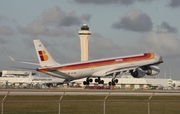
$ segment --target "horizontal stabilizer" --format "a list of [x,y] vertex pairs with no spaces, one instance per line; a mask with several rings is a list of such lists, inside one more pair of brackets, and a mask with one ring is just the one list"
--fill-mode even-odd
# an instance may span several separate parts
[[26,61],[16,60],[10,56],[8,57],[12,60],[10,61],[18,62],[26,64],[37,65],[39,66],[40,64],[39,63]]

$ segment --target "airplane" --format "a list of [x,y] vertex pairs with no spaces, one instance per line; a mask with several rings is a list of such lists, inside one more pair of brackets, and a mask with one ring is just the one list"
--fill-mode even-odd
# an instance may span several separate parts
[[[160,71],[158,65],[164,62],[161,56],[157,54],[153,53],[145,53],[134,55],[117,57],[104,59],[95,60],[78,62],[66,64],[61,64],[55,61],[51,56],[42,43],[39,39],[35,39],[37,40],[33,40],[35,48],[38,58],[40,67],[36,69],[39,73],[40,72],[56,77],[65,79],[63,83],[68,83],[73,80],[84,78],[86,78],[86,79],[83,83],[84,85],[88,85],[93,81],[92,78],[93,77],[97,78],[94,80],[99,84],[104,84],[104,81],[100,79],[102,78],[100,77],[105,77],[112,76],[112,81],[109,82],[109,85],[114,85],[119,82],[118,81],[115,76],[125,73],[129,73],[135,78],[140,78],[146,76],[144,75],[152,76],[157,75]],[[32,64],[34,63],[30,63],[28,64]],[[35,65],[37,65],[36,62]]]

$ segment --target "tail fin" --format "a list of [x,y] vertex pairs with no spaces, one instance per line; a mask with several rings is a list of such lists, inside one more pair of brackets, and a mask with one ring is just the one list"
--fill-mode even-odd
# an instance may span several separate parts
[[47,67],[61,65],[55,61],[51,56],[44,46],[38,38],[37,40],[33,40],[36,51],[41,68],[42,67]]

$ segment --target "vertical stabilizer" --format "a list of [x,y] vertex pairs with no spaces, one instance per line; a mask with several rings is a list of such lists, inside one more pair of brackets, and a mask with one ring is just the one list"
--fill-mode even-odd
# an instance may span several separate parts
[[55,61],[54,60],[44,46],[38,38],[37,40],[33,40],[36,51],[41,68],[42,67],[48,67],[60,65],[60,64]]

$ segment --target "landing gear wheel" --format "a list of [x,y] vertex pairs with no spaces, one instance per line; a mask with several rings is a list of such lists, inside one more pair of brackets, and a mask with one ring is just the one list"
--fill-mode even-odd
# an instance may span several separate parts
[[89,79],[89,77],[86,79],[87,80],[82,83],[85,85],[89,85],[91,81],[92,83],[93,81],[93,79]]
[[104,84],[104,80],[100,80],[99,84]]
[[95,78],[95,82],[99,84],[104,84],[104,80],[101,80],[99,76],[96,80]]
[[93,82],[93,79],[89,79],[89,82]]
[[87,82],[85,81],[84,80],[83,85],[87,85]]
[[114,82],[117,83],[118,83],[118,79],[115,79]]
[[113,81],[109,82],[110,87],[112,85],[113,86],[117,85],[115,84],[118,83],[118,79],[114,79],[116,80],[111,80]]
[[112,81],[112,85],[115,86],[116,85],[114,81]]
[[95,79],[95,82],[99,82],[99,80],[97,79]]

